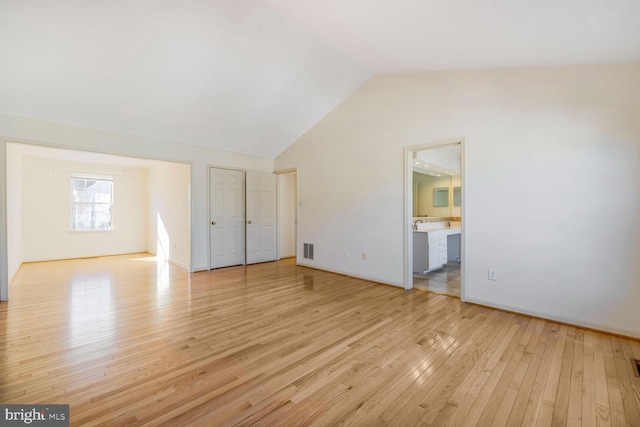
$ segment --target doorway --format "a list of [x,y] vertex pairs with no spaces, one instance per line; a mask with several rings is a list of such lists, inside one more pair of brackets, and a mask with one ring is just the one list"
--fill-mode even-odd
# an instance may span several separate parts
[[287,170],[289,171],[277,172],[278,196],[278,259],[288,258],[292,258],[296,257],[297,240],[297,174],[296,170]]
[[460,138],[405,149],[405,202],[405,223],[407,232],[405,242],[405,288],[410,289],[414,288],[458,298],[464,301],[464,233],[463,229],[464,193],[464,164],[463,159],[464,141]]

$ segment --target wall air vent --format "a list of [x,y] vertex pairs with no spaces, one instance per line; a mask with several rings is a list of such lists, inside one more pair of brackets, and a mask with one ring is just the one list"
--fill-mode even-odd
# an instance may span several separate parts
[[303,246],[304,246],[303,255],[304,258],[313,260],[314,258],[314,244],[304,243]]

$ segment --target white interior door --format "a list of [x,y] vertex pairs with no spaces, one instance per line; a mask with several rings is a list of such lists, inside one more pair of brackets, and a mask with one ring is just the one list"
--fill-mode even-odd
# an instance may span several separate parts
[[215,168],[210,168],[210,258],[211,269],[244,264],[244,193],[243,172],[238,170],[231,170]]
[[277,200],[276,191],[276,174],[257,172],[246,172],[246,189],[247,223],[246,227],[247,239],[247,264],[277,260],[277,238],[276,205]]

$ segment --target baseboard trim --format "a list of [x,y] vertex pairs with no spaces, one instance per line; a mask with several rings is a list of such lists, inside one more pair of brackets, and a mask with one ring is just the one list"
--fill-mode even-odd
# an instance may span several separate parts
[[20,262],[18,266],[13,272],[9,272],[10,274],[7,279],[7,283],[10,285],[18,272],[24,263],[25,262]]
[[605,333],[621,337],[627,339],[640,340],[640,332],[623,329],[600,324],[592,323],[569,317],[555,315],[547,313],[524,309],[517,307],[504,304],[498,304],[480,299],[472,298],[467,297],[465,302],[468,303],[498,310],[548,321],[551,321],[574,327],[585,329],[600,333]]
[[[461,303],[468,303],[515,314],[563,324],[570,326],[593,331],[599,333],[604,333],[621,337],[625,339],[640,340],[640,332],[587,322],[582,321],[571,317],[557,316],[547,313],[523,309],[518,307],[502,304],[498,304],[480,299],[472,298],[467,297],[465,301],[461,301]],[[392,286],[396,288],[404,289],[404,285],[388,282],[384,282],[374,278],[356,275],[346,272],[321,266],[297,262],[296,265],[332,273],[364,280],[388,286]]]
[[53,259],[31,260],[23,261],[21,265],[24,264],[38,263],[51,262],[63,261],[76,260],[83,260],[99,258],[108,257],[124,256],[133,255],[145,254],[155,256],[157,255],[147,251],[141,251],[139,252],[114,253],[95,255],[90,255],[73,257]]
[[334,269],[330,269],[322,266],[320,266],[298,262],[297,261],[296,265],[300,266],[328,272],[354,278],[368,281],[383,285],[392,286],[397,288],[404,289],[404,285],[395,283],[382,281],[378,279],[370,277],[364,276],[355,275],[351,273]]
[[168,260],[166,261],[181,268],[189,272],[189,267],[185,264],[177,261],[170,258],[169,258],[165,260]]

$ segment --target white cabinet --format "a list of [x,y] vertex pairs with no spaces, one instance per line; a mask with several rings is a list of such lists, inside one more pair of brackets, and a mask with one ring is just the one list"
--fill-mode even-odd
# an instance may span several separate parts
[[428,254],[428,269],[430,270],[442,267],[443,265],[447,263],[447,234],[445,230],[438,230],[436,231],[428,232],[429,249]]
[[428,270],[432,270],[441,266],[442,264],[440,261],[440,240],[436,241],[429,241],[428,246],[427,260],[428,264]]
[[444,229],[425,232],[413,232],[413,268],[414,272],[421,273],[439,268],[447,263],[447,233]]

